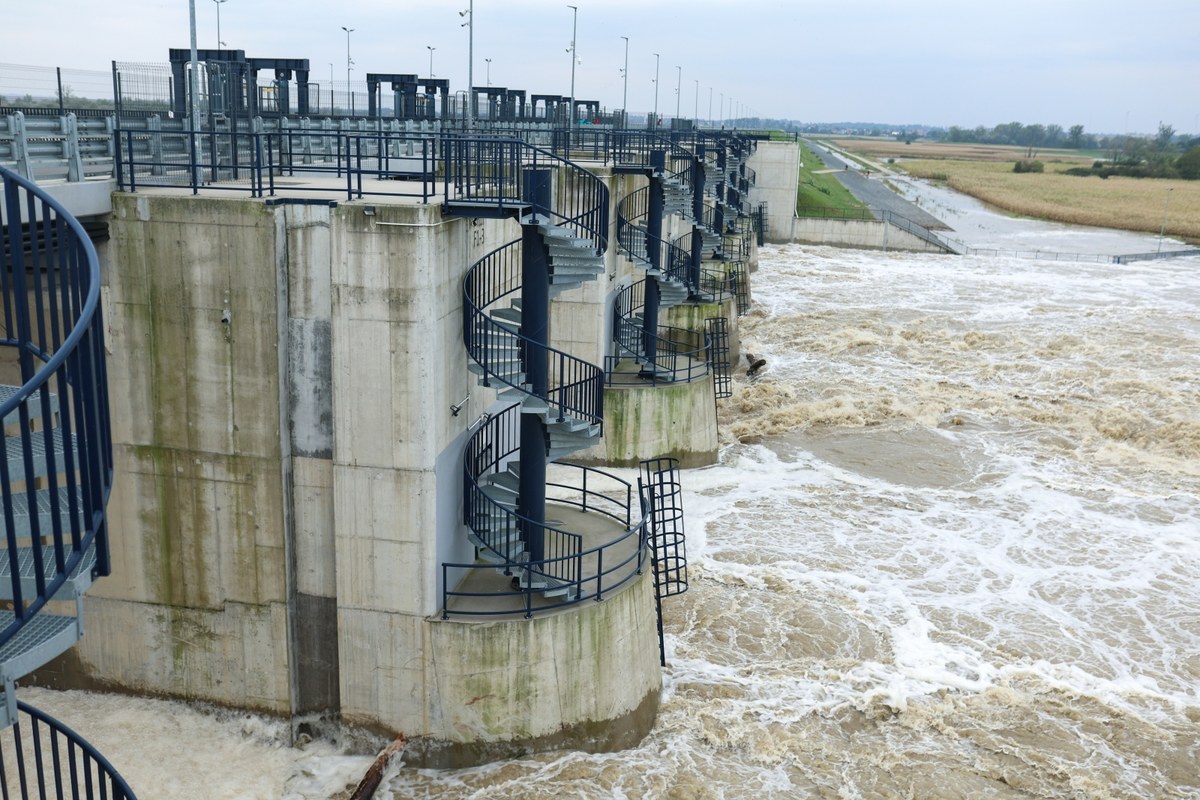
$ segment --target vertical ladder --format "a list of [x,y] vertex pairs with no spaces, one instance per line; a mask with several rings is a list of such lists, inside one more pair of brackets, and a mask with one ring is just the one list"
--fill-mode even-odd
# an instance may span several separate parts
[[726,317],[713,317],[705,319],[705,330],[708,347],[707,357],[709,370],[713,377],[716,399],[732,397],[731,367],[729,355],[729,344],[728,321]]
[[663,457],[641,461],[642,474],[639,478],[639,488],[649,513],[648,535],[653,570],[661,665],[666,667],[662,606],[662,599],[684,593],[688,587],[682,490],[677,459]]

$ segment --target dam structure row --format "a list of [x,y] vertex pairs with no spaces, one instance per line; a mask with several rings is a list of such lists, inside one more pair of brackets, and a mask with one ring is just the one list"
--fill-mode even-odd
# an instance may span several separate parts
[[[108,137],[109,208],[88,221],[100,244],[94,293],[102,366],[86,379],[102,389],[111,478],[98,513],[106,536],[76,548],[96,564],[77,598],[88,632],[26,664],[37,682],[191,699],[282,715],[298,726],[324,717],[407,737],[406,762],[429,766],[462,766],[544,748],[610,750],[632,745],[649,731],[657,714],[663,662],[662,606],[688,587],[682,491],[685,469],[716,463],[718,402],[729,395],[740,355],[736,320],[749,309],[758,244],[769,234],[771,197],[796,192],[775,170],[794,161],[795,144],[674,121],[670,130],[630,129],[623,111],[606,116],[586,102],[570,111],[516,94],[472,93],[494,111],[460,122],[397,73],[380,74],[374,85],[394,84],[393,104],[369,106],[376,116],[299,116],[287,91],[257,92],[255,69],[298,72],[304,63],[258,63],[227,51],[204,52],[197,75],[172,51],[171,109],[132,114],[120,93],[152,82],[129,65],[113,65],[117,102]],[[9,210],[10,252],[29,252],[39,240],[37,219]],[[9,271],[40,275],[37,263],[16,261]]]

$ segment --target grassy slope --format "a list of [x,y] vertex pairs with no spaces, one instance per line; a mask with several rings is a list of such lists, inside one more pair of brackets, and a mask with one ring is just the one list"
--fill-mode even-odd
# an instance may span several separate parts
[[834,174],[816,174],[825,169],[823,163],[805,143],[801,141],[801,165],[799,179],[799,188],[797,196],[797,213],[802,216],[815,210],[824,210],[837,211],[864,208],[864,204],[857,200],[837,179]]

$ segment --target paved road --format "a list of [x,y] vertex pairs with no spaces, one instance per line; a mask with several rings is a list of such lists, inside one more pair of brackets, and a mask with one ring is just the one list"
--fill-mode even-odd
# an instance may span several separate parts
[[872,173],[872,177],[868,178],[861,174],[859,164],[849,164],[850,169],[845,169],[848,162],[838,155],[821,146],[808,141],[808,145],[814,151],[827,167],[836,171],[832,173],[858,199],[874,209],[886,209],[899,216],[904,217],[931,230],[953,230],[948,225],[902,197],[887,186],[877,173]]

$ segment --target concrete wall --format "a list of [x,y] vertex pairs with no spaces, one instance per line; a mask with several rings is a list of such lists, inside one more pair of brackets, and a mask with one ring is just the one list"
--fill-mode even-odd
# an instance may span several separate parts
[[[494,391],[478,387],[462,345],[462,277],[475,259],[519,234],[514,222],[443,218],[438,206],[378,205],[369,217],[360,202],[315,204],[187,196],[114,194],[111,261],[104,272],[117,481],[110,507],[114,570],[87,598],[87,637],[59,670],[70,684],[95,684],[288,714],[338,710],[346,719],[407,733],[429,763],[457,763],[554,743],[602,749],[637,740],[653,720],[659,682],[653,598],[646,577],[601,602],[533,621],[441,622],[441,563],[475,558],[461,523],[461,454],[472,422],[494,404]],[[552,312],[581,347],[596,348],[610,292],[603,277]]]
[[878,220],[854,220],[807,218],[793,218],[790,222],[790,232],[785,241],[865,249],[889,249],[916,252],[945,253],[943,249],[889,223]]
[[768,203],[768,225],[765,235],[765,241],[774,243],[791,241],[791,221],[795,214],[799,178],[800,148],[798,142],[760,141],[747,163],[756,172],[756,183],[750,192],[750,201],[754,207],[763,202]]

